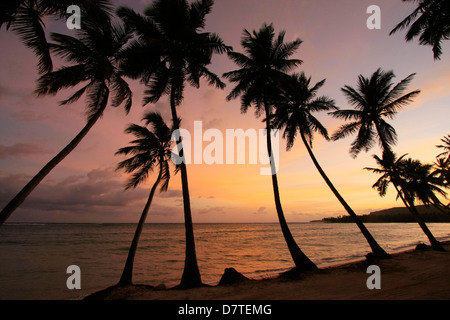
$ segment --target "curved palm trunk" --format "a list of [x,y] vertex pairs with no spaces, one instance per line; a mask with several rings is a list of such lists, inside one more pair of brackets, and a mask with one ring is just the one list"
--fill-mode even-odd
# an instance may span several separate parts
[[55,167],[69,154],[73,151],[102,115],[107,105],[109,91],[105,86],[105,93],[98,110],[89,120],[85,126],[69,144],[63,149],[42,168],[23,188],[4,208],[0,213],[0,227],[4,223],[15,210],[25,201],[28,196],[50,172]]
[[[406,191],[401,182],[399,182],[400,188],[402,188],[405,192],[406,199],[400,191],[396,181],[401,181],[394,173],[391,177],[394,186],[398,194],[402,200],[405,205],[415,218],[422,230],[425,234],[429,240],[431,245],[434,250],[445,251],[445,250],[440,242],[436,240],[434,236],[429,229],[423,220],[414,204],[414,199],[411,198]],[[389,154],[388,161],[391,162],[386,165],[393,167],[394,165],[394,156],[392,151],[389,146],[384,140],[380,140],[383,148],[383,159],[385,153]],[[379,133],[379,126],[376,122],[376,128]]]
[[357,225],[369,244],[371,248],[375,258],[388,258],[391,256],[387,253],[386,253],[376,241],[356,214],[346,202],[336,189],[323,170],[318,162],[307,141],[303,133],[300,129],[300,134],[303,142],[306,147],[309,154],[314,164],[322,177],[325,181],[328,186],[339,201]]
[[151,190],[146,204],[144,208],[134,235],[129,251],[124,269],[121,277],[118,283],[119,286],[128,285],[132,285],[132,277],[133,271],[134,259],[138,244],[140,236],[148,214],[152,201],[155,192],[159,183],[160,183],[162,175],[162,169],[160,169],[157,179],[153,185]]
[[[182,276],[179,287],[184,288],[190,288],[197,287],[202,285],[201,277],[197,262],[193,226],[188,185],[187,170],[184,160],[180,165],[180,169],[182,184],[182,189],[184,210],[185,230],[186,246],[184,270]],[[177,112],[176,111],[176,106],[174,94],[176,94],[172,88],[170,98],[170,103],[172,115],[172,119],[174,124],[174,130],[179,129]],[[183,157],[182,142],[181,135],[177,139],[177,144],[179,147],[179,156]]]
[[396,188],[398,194],[407,208],[408,208],[417,221],[422,230],[425,234],[430,242],[431,245],[434,250],[441,251],[445,251],[445,250],[442,245],[434,236],[429,229],[426,224],[423,220],[414,204],[414,203],[410,196],[408,196],[407,192],[404,193],[406,197],[406,199],[400,191],[396,183],[393,183],[395,188]]
[[292,258],[293,259],[297,269],[302,270],[314,271],[318,271],[318,267],[304,254],[295,241],[291,233],[285,218],[281,204],[278,184],[275,165],[273,157],[272,149],[271,136],[270,113],[266,105],[266,131],[268,155],[269,155],[271,168],[272,172],[272,182],[276,209],[281,229]]

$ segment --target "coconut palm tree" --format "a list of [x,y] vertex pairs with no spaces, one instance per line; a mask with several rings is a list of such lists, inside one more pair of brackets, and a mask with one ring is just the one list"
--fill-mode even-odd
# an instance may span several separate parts
[[136,38],[124,53],[124,58],[123,68],[128,76],[134,79],[139,79],[148,86],[145,92],[144,104],[158,102],[165,93],[169,96],[170,106],[180,161],[179,166],[181,175],[186,236],[186,256],[184,270],[180,283],[180,287],[188,288],[202,285],[201,278],[197,263],[194,238],[186,164],[184,160],[182,145],[182,139],[179,133],[177,110],[183,99],[186,82],[195,87],[199,87],[201,78],[207,79],[209,85],[222,89],[226,85],[212,72],[208,68],[214,53],[221,54],[232,49],[226,46],[217,34],[204,32],[206,16],[212,11],[213,0],[198,0],[190,3],[186,0],[156,0],[144,11],[144,15],[138,14],[129,8],[121,7],[117,12],[120,18],[134,31]]
[[438,157],[434,163],[434,167],[435,169],[432,173],[433,175],[438,177],[441,181],[442,185],[447,188],[450,188],[450,158],[446,159],[442,157]]
[[[152,202],[153,197],[157,188],[161,184],[160,191],[167,191],[170,178],[169,160],[171,160],[171,146],[172,142],[171,137],[172,132],[159,113],[149,112],[144,116],[143,120],[147,126],[141,126],[136,124],[132,124],[128,126],[125,132],[135,136],[136,140],[130,141],[131,145],[120,149],[116,153],[116,155],[131,155],[131,157],[118,163],[117,169],[124,169],[126,173],[134,173],[129,180],[125,189],[135,188],[146,181],[150,172],[158,166],[158,175],[152,187],[146,204],[142,213],[133,238],[123,272],[118,285],[132,285],[132,279],[134,259],[140,236]],[[151,125],[151,129],[146,128]]]
[[311,78],[307,78],[303,72],[300,74],[293,74],[288,83],[283,89],[281,95],[277,101],[276,111],[273,122],[274,126],[280,129],[284,127],[284,132],[283,136],[287,141],[287,151],[293,147],[293,145],[298,132],[316,168],[328,186],[336,197],[356,223],[371,247],[373,256],[377,258],[388,258],[389,256],[376,241],[362,222],[336,189],[320,165],[312,150],[313,132],[319,132],[325,139],[329,140],[328,133],[326,129],[313,114],[315,112],[328,111],[337,109],[333,100],[325,96],[317,97],[317,91],[324,85],[325,79],[310,87],[311,82]]
[[237,83],[227,97],[228,101],[241,96],[241,110],[244,114],[250,106],[255,106],[256,116],[265,115],[265,122],[268,153],[272,170],[272,182],[276,209],[282,232],[297,269],[302,270],[317,270],[317,266],[304,254],[295,241],[288,227],[281,204],[276,171],[272,151],[271,132],[272,128],[271,121],[273,110],[273,98],[278,94],[277,90],[288,78],[287,73],[302,62],[297,59],[289,59],[302,42],[299,38],[291,42],[284,42],[285,31],[281,31],[276,38],[273,25],[263,24],[260,30],[251,32],[244,30],[241,44],[244,49],[245,53],[233,52],[228,53],[229,57],[241,68],[224,74],[224,76],[232,82]]
[[[414,163],[409,159],[404,159],[406,154],[397,159],[394,153],[388,151],[384,151],[382,159],[375,155],[373,156],[380,168],[363,168],[366,170],[382,175],[373,186],[382,197],[386,195],[389,184],[392,183],[397,191],[397,198],[400,198],[404,204],[414,216],[422,230],[428,238],[433,249],[441,251],[444,250],[441,243],[437,241],[423,220],[414,204],[415,198],[417,195],[416,182],[417,176],[414,175],[414,168],[410,165]],[[428,190],[427,194],[434,191]],[[427,187],[435,187],[431,185],[426,186]],[[423,183],[420,187],[424,187]]]
[[414,160],[409,158],[404,160],[404,166],[406,169],[408,179],[405,185],[411,194],[413,199],[420,201],[426,206],[432,205],[443,213],[447,212],[443,209],[445,206],[436,195],[438,194],[446,198],[446,192],[441,189],[444,183],[440,176],[434,171],[432,171],[434,165],[428,164],[423,164],[418,160]]
[[118,65],[117,57],[122,47],[129,40],[129,33],[120,25],[114,25],[108,22],[103,23],[89,22],[88,17],[84,17],[82,28],[77,33],[76,37],[55,33],[50,36],[56,42],[49,44],[53,53],[70,64],[41,76],[38,81],[36,92],[39,96],[49,94],[54,95],[62,89],[69,88],[82,84],[80,88],[66,100],[59,102],[63,105],[75,102],[85,93],[87,100],[87,123],[74,139],[41,169],[19,193],[12,199],[0,213],[0,226],[35,188],[69,153],[73,151],[101,116],[108,104],[110,92],[114,94],[111,104],[114,108],[123,104],[126,112],[130,111],[132,100],[132,93],[126,81],[121,77]]
[[431,45],[434,55],[434,59],[440,59],[442,52],[441,42],[450,39],[450,2],[447,0],[401,0],[405,2],[418,2],[417,8],[394,28],[390,33],[391,35],[398,31],[410,27],[405,37],[406,41],[410,41],[419,36],[419,43],[422,45]]
[[443,157],[447,157],[447,161],[450,160],[450,134],[441,139],[441,141],[444,143],[441,145],[437,145],[437,147],[443,149],[444,151],[436,156],[438,157],[436,158]]
[[383,152],[388,151],[392,152],[391,147],[396,144],[397,136],[395,129],[384,119],[393,119],[398,111],[412,101],[413,98],[421,92],[417,90],[404,94],[403,93],[416,74],[412,74],[402,80],[394,86],[392,80],[395,76],[393,71],[384,72],[379,68],[369,79],[359,74],[358,85],[357,89],[347,85],[341,89],[347,98],[348,102],[356,109],[332,111],[330,114],[334,117],[346,120],[351,120],[351,122],[340,127],[337,132],[333,134],[332,139],[337,140],[357,132],[357,137],[352,144],[350,151],[351,155],[355,157],[363,150],[368,151],[374,144],[378,140]]
[[[53,64],[46,36],[44,19],[51,17],[63,20],[67,18],[67,8],[71,5],[76,4],[71,0],[61,0],[57,1],[41,0],[17,0],[15,1],[2,1],[0,8],[0,28],[6,23],[6,30],[11,30],[19,35],[25,45],[32,49],[39,59],[37,67],[40,74],[52,71]],[[81,0],[76,2],[81,11],[81,16],[83,19],[88,16],[95,16],[97,23],[109,21],[112,8],[110,0]]]

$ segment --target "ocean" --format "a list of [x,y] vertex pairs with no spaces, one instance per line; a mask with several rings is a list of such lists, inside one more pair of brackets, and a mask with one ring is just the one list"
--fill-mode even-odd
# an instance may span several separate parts
[[[8,223],[0,228],[0,299],[26,300],[31,299],[81,299],[89,294],[118,283],[135,230],[136,224],[63,224],[41,223]],[[195,224],[194,228],[198,263],[203,282],[212,285],[217,285],[225,268],[232,267],[252,279],[274,276],[292,267],[293,263],[278,224],[264,223],[239,224]],[[136,255],[133,279],[134,283],[154,285],[164,284],[168,287],[178,284],[183,271],[184,261],[184,224],[146,224],[144,228]],[[371,250],[356,225],[351,223],[290,223],[290,229],[299,246],[319,267],[363,258]],[[417,223],[367,223],[366,226],[381,246],[389,253],[397,252],[428,241]],[[66,283],[69,276],[66,269],[71,265],[77,265],[80,269],[81,289],[68,289]],[[438,240],[450,240],[450,223],[429,223],[428,226]]]

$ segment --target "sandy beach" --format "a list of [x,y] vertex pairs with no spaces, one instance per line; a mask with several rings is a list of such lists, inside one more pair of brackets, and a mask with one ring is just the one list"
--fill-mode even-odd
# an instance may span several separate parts
[[[413,299],[424,300],[450,300],[450,243],[445,243],[446,252],[439,252],[428,249],[422,250],[408,250],[397,253],[393,253],[391,259],[374,261],[363,260],[324,268],[317,274],[310,273],[294,278],[281,277],[261,280],[247,280],[231,285],[222,285],[185,290],[169,289],[160,286],[154,287],[137,285],[119,288],[115,287],[96,293],[88,298],[111,300],[117,299],[122,300],[409,300]],[[369,265],[378,265],[381,272],[381,289],[375,289],[369,290],[366,283],[371,274],[366,273]]]

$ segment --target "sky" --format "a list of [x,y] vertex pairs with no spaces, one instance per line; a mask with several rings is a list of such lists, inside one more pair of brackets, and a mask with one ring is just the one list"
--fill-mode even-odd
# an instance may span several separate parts
[[[405,154],[430,164],[439,152],[436,146],[449,131],[450,107],[450,44],[444,41],[442,60],[434,60],[430,47],[404,41],[404,31],[389,37],[390,30],[414,9],[414,5],[398,0],[216,0],[212,11],[207,17],[205,31],[218,33],[227,45],[232,46],[234,51],[242,52],[240,41],[243,30],[257,30],[265,23],[273,23],[276,33],[286,30],[286,42],[299,38],[304,42],[293,56],[304,61],[294,72],[304,71],[315,82],[327,79],[319,94],[333,98],[340,109],[350,108],[341,90],[344,85],[356,86],[358,75],[369,76],[379,68],[394,71],[396,83],[413,73],[417,73],[406,92],[418,89],[422,92],[390,122],[398,134],[398,142],[393,151],[400,155]],[[134,138],[123,131],[130,122],[139,124],[146,111],[160,111],[167,123],[171,120],[168,97],[164,97],[155,104],[142,107],[144,86],[138,82],[129,80],[134,95],[131,113],[126,116],[123,108],[108,107],[104,115],[75,150],[49,174],[7,222],[137,222],[157,173],[152,174],[146,183],[133,190],[123,191],[128,176],[115,168],[124,157],[114,155],[119,148],[125,146]],[[34,95],[37,59],[15,34],[2,28],[0,32],[1,55],[0,68],[0,207],[4,206],[37,172],[79,132],[86,122],[83,99],[74,104],[62,107],[57,103],[70,95],[71,90],[63,90],[55,96],[38,97]],[[277,222],[270,176],[260,174],[261,164],[202,164],[187,165],[193,222]],[[283,208],[288,222],[302,222],[347,214],[316,171],[300,139],[289,152],[285,152],[285,142],[280,139],[278,180]],[[383,199],[371,187],[378,177],[362,168],[377,166],[371,155],[381,153],[378,145],[354,159],[348,153],[353,136],[333,143],[315,135],[313,150],[324,170],[344,198],[357,214],[366,214],[373,211],[402,205],[391,188]],[[225,134],[227,129],[260,130],[265,126],[251,109],[245,114],[240,113],[240,99],[227,101],[226,97],[234,85],[226,81],[227,87],[223,90],[208,87],[204,81],[199,89],[186,87],[184,101],[178,108],[183,127],[193,133],[194,121],[202,121],[203,133],[210,128]],[[169,191],[155,195],[147,222],[183,222],[180,175],[171,178]],[[209,69],[219,75],[239,68],[225,55],[214,57]],[[381,29],[368,30],[366,22],[371,15],[365,12],[371,4],[381,8]],[[325,114],[316,115],[331,134],[344,123]],[[139,0],[129,1],[114,1],[116,6],[127,5],[140,12],[150,1]],[[72,34],[63,24],[46,19],[47,30]],[[247,151],[256,152],[260,146],[253,145]],[[210,143],[204,138],[203,151]]]

